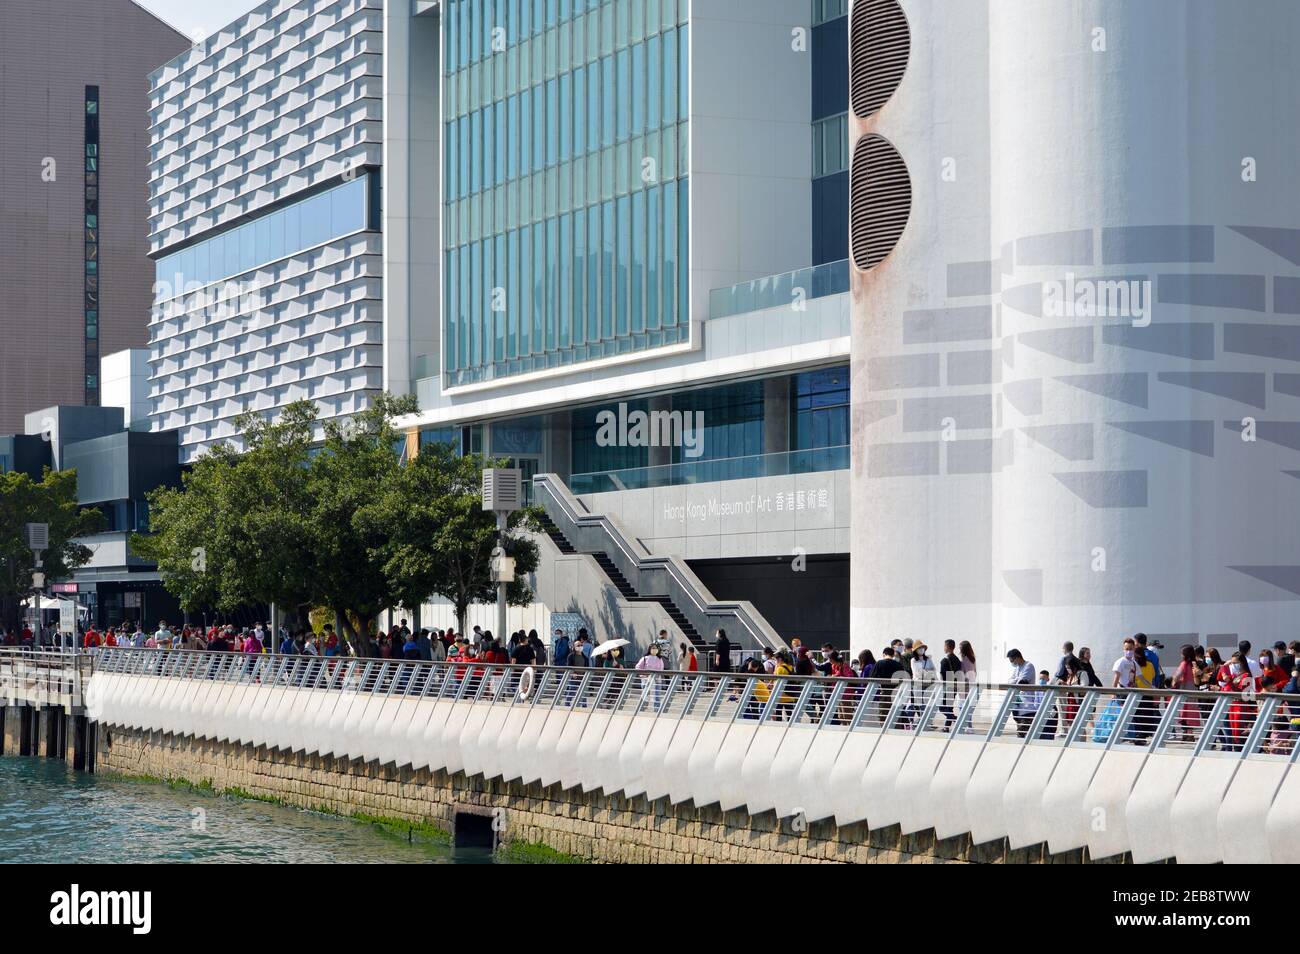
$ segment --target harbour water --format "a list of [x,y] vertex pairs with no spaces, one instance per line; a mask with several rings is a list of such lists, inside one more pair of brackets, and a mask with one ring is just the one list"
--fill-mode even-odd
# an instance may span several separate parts
[[491,853],[418,841],[380,826],[261,802],[219,796],[168,785],[74,772],[61,762],[37,758],[0,758],[0,863],[29,862],[117,864],[179,862],[304,863],[490,863]]

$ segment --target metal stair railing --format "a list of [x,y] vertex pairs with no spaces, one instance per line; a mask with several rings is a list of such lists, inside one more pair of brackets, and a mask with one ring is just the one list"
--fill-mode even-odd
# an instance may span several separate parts
[[634,541],[612,516],[588,512],[556,474],[539,474],[534,477],[534,498],[562,534],[581,552],[604,552],[641,597],[666,595],[676,605],[711,648],[714,629],[723,628],[733,644],[748,652],[771,646],[776,649],[788,648],[786,642],[749,601],[717,600],[686,563],[677,557],[653,555],[640,541]]

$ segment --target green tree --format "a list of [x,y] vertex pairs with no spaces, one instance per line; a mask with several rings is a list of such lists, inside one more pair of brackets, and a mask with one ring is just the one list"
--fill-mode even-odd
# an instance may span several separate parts
[[309,521],[311,506],[305,482],[316,409],[307,401],[287,406],[275,424],[254,413],[237,418],[247,448],[241,452],[222,442],[184,474],[181,488],[161,488],[149,493],[150,533],[133,535],[131,546],[134,554],[157,563],[166,587],[189,612],[206,606],[228,612],[249,605],[274,603],[293,612],[311,602],[314,590]]
[[[196,463],[180,488],[150,494],[151,533],[133,538],[134,552],[157,563],[165,585],[189,610],[205,604],[229,611],[251,603],[274,603],[307,611],[325,606],[340,619],[344,636],[363,653],[369,650],[369,631],[381,611],[394,606],[413,608],[433,593],[452,600],[462,626],[470,603],[495,601],[489,558],[496,539],[494,517],[480,509],[479,458],[459,458],[447,448],[433,448],[404,466],[396,449],[404,437],[393,428],[393,417],[417,410],[415,398],[380,395],[368,409],[343,421],[325,421],[323,444],[313,445],[316,405],[305,401],[286,406],[276,424],[247,415],[239,421],[247,447],[242,453],[222,444]],[[537,546],[518,532],[538,527],[531,511],[513,516],[506,550],[517,559],[517,576],[508,593],[511,604],[526,605],[533,597],[522,577],[537,568]]]
[[[377,397],[368,409],[343,421],[326,421],[324,445],[311,461],[306,488],[311,501],[310,528],[314,566],[313,577],[320,603],[334,609],[349,641],[368,653],[370,627],[384,609],[396,604],[395,581],[384,570],[378,556],[390,538],[406,533],[404,501],[389,499],[403,490],[402,467],[395,445],[404,438],[392,427],[392,417],[418,411],[415,396],[393,397],[385,394]],[[375,520],[372,513],[384,513],[385,519]]]
[[[384,498],[388,506],[400,507],[403,514],[376,512],[376,523],[402,526],[405,532],[390,537],[379,549],[384,570],[392,580],[397,604],[411,609],[433,593],[447,599],[453,605],[459,630],[464,631],[469,606],[476,603],[496,603],[497,588],[491,574],[491,554],[497,543],[496,515],[482,510],[481,471],[486,466],[504,466],[505,461],[490,461],[477,456],[460,456],[447,444],[428,445],[400,474],[401,490]],[[524,579],[538,567],[538,547],[524,531],[537,532],[540,528],[535,509],[524,509],[510,515],[505,542],[506,553],[515,559],[515,580],[507,588],[508,605],[527,606],[534,596]]]
[[104,527],[103,515],[96,509],[78,507],[76,470],[52,471],[47,468],[41,481],[34,481],[27,473],[0,473],[0,626],[13,632],[21,625],[21,602],[33,594],[31,584],[35,561],[27,542],[26,527],[27,523],[47,523],[49,527],[49,549],[42,554],[42,571],[50,581],[65,577],[91,559],[92,551],[75,539],[98,532]]

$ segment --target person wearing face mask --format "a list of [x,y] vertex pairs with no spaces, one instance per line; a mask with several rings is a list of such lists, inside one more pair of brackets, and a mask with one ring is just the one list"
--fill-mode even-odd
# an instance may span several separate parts
[[1291,677],[1289,673],[1276,663],[1272,651],[1265,650],[1260,653],[1258,660],[1261,671],[1259,678],[1259,691],[1281,693]]
[[910,723],[917,719],[924,710],[926,693],[936,679],[936,670],[933,660],[929,657],[928,648],[923,642],[917,641],[913,646],[910,666],[913,680],[911,705],[907,712],[907,721]]
[[[1227,720],[1227,736],[1228,746],[1232,751],[1240,750],[1253,723],[1254,703],[1238,695],[1232,701],[1229,708]],[[1232,655],[1227,665],[1228,678],[1223,688],[1226,692],[1241,693],[1255,689],[1256,680],[1251,673],[1246,659],[1240,651]]]
[[659,701],[661,672],[666,668],[662,658],[660,644],[656,642],[651,644],[646,655],[642,656],[634,668],[638,671],[644,673],[642,677],[643,699],[649,694],[653,694],[655,711],[658,711]]
[[1123,643],[1123,653],[1115,662],[1113,668],[1114,676],[1112,686],[1118,688],[1129,688],[1133,687],[1138,670],[1136,660],[1136,642],[1131,638],[1126,638]]

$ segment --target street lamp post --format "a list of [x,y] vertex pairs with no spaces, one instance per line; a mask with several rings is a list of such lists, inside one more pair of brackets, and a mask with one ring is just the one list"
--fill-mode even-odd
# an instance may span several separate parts
[[496,634],[502,645],[506,645],[507,611],[507,586],[515,578],[515,560],[506,554],[505,545],[509,514],[520,508],[522,493],[520,469],[508,468],[489,468],[482,471],[482,510],[493,512],[496,517],[498,537],[491,559],[492,578],[497,585],[497,610],[498,628]]
[[49,549],[49,523],[28,523],[26,527],[28,546],[33,551],[35,568],[32,574],[32,586],[36,603],[36,629],[34,643],[43,638],[44,626],[42,612],[43,593],[45,585],[45,574],[43,570],[42,553]]

